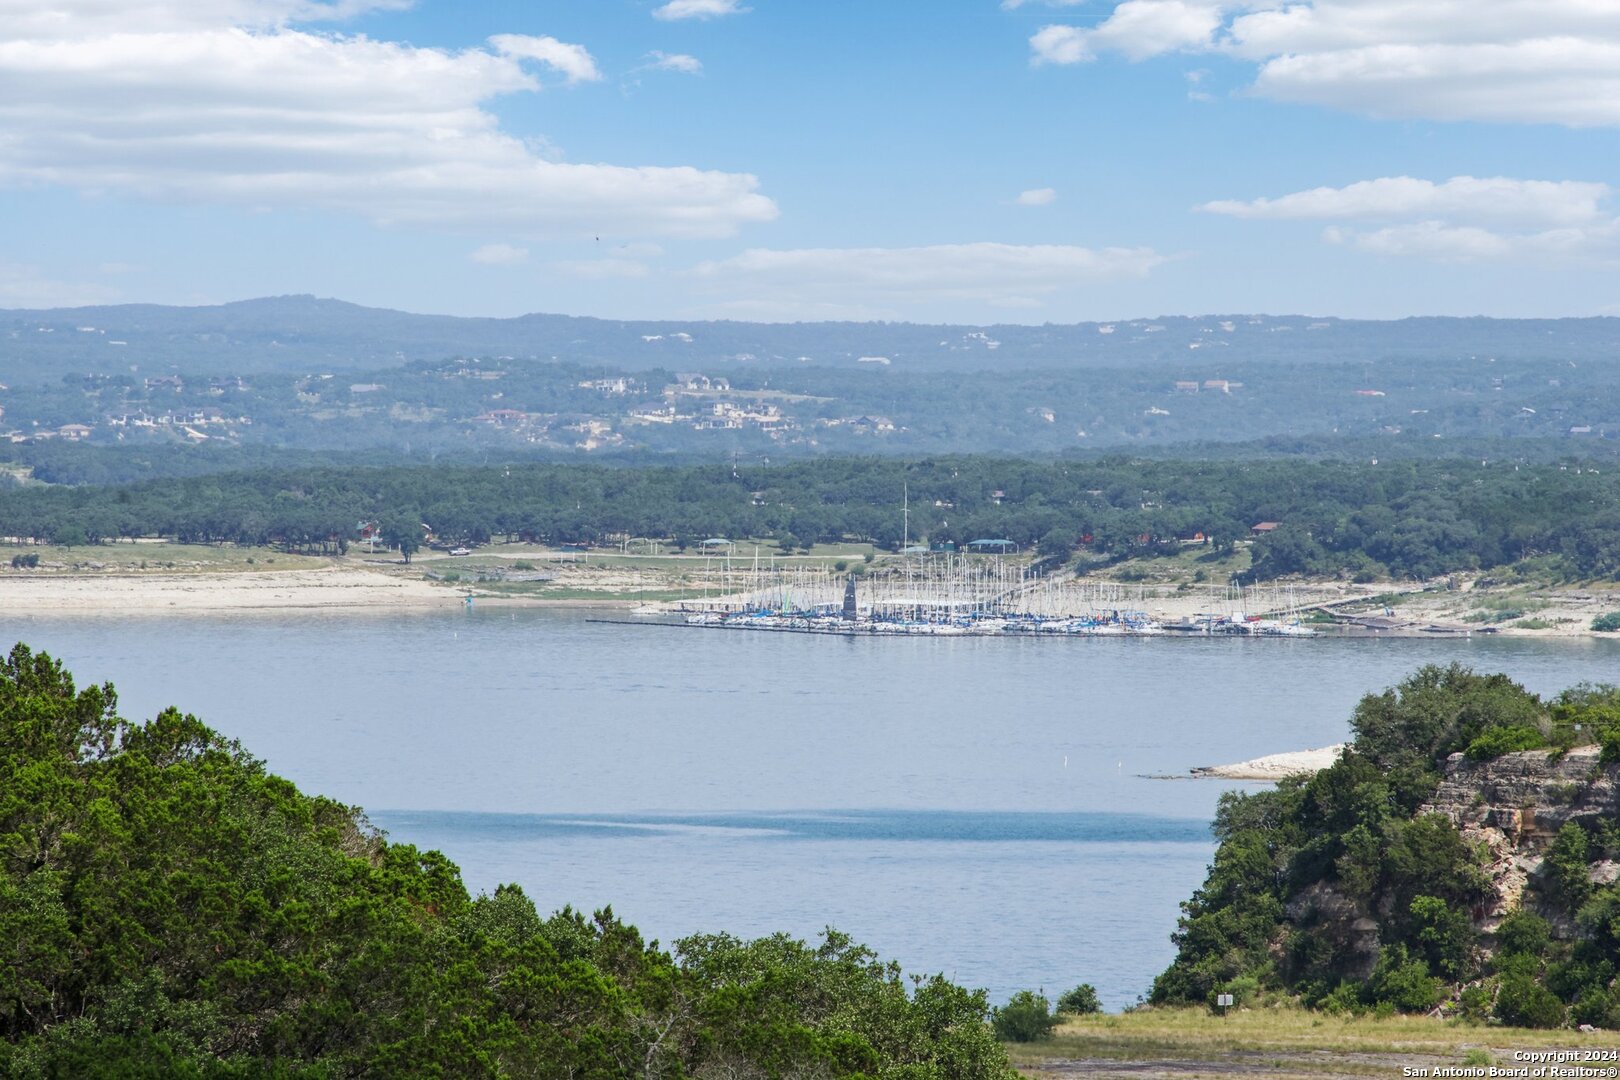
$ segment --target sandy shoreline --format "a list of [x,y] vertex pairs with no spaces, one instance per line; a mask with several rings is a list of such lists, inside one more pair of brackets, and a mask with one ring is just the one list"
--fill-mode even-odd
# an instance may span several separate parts
[[1189,774],[1195,778],[1273,781],[1292,775],[1316,772],[1333,764],[1345,748],[1345,743],[1327,747],[1280,753],[1231,764],[1193,768]]
[[[422,570],[397,563],[301,559],[303,565],[282,569],[191,562],[186,555],[164,551],[162,569],[147,570],[144,549],[140,568],[87,561],[68,568],[0,572],[0,615],[214,614],[309,610],[381,612],[442,609],[462,605],[469,589],[478,607],[527,607],[632,608],[647,602],[674,610],[667,598],[691,590],[689,604],[742,603],[746,594],[708,594],[705,579],[692,580],[689,571],[567,563],[549,564],[550,587],[564,596],[489,588],[477,581],[443,583],[426,580]],[[1286,592],[1300,606],[1354,604],[1355,624],[1320,625],[1324,635],[1405,637],[1470,636],[1483,633],[1573,641],[1607,637],[1590,629],[1595,615],[1620,609],[1620,589],[1609,583],[1545,591],[1460,589],[1372,595],[1374,587],[1324,583],[1292,586]],[[1098,596],[1093,606],[1134,608],[1166,623],[1186,621],[1206,612],[1231,613],[1218,588],[1137,587],[1099,583],[1099,591],[1114,590],[1118,596]],[[1524,607],[1490,623],[1478,619],[1486,604]],[[1267,606],[1259,594],[1250,598],[1255,611]]]
[[462,593],[429,583],[359,568],[333,567],[329,568],[218,574],[181,574],[7,575],[0,577],[0,615],[72,615],[255,612],[299,610],[387,610],[449,608],[463,603]]

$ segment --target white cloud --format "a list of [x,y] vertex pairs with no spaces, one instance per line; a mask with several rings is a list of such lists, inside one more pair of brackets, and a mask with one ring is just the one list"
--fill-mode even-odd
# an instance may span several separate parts
[[[1620,257],[1620,221],[1602,206],[1612,192],[1607,184],[1587,182],[1458,177],[1439,183],[1404,176],[1363,181],[1340,188],[1323,187],[1272,198],[1205,203],[1199,210],[1251,220],[1332,221],[1322,234],[1325,241],[1374,254],[1455,263],[1530,258],[1544,263],[1609,262]],[[1370,230],[1340,223],[1390,223]]]
[[669,71],[684,74],[697,75],[703,73],[703,64],[695,57],[685,54],[667,54],[656,50],[648,54],[649,62],[643,69]]
[[1600,219],[1599,205],[1612,191],[1605,183],[1457,177],[1440,183],[1403,176],[1362,181],[1341,188],[1321,187],[1275,198],[1212,201],[1197,208],[1203,211],[1249,219],[1296,220],[1338,220],[1458,218],[1534,226],[1578,225]]
[[1021,192],[1016,201],[1021,206],[1032,207],[1049,205],[1055,201],[1057,193],[1054,188],[1048,188],[1029,189]]
[[492,243],[481,246],[469,254],[470,261],[484,265],[516,265],[527,261],[529,254],[528,248],[502,243]]
[[1135,60],[1169,52],[1207,48],[1214,33],[1221,25],[1221,11],[1217,5],[1197,0],[1127,0],[1115,8],[1109,18],[1087,30],[1059,24],[1043,27],[1030,39],[1034,63],[1072,64],[1090,60],[1100,51],[1118,51]]
[[575,82],[591,79],[596,69],[586,50],[547,38],[502,35],[487,48],[452,51],[288,28],[286,22],[397,4],[326,5],[282,0],[118,4],[110,0],[53,0],[43,12],[23,0],[0,0],[0,184],[47,184],[161,200],[228,203],[255,208],[296,207],[362,215],[380,223],[537,234],[726,236],[746,223],[772,220],[778,212],[751,175],[677,167],[641,167],[555,161],[529,141],[504,132],[484,103],[498,96],[541,89],[533,64],[543,64]]
[[740,0],[669,0],[651,13],[656,18],[662,20],[679,20],[692,18],[707,19],[746,12],[750,9],[741,6]]
[[411,7],[413,0],[211,0],[0,0],[0,36],[25,38],[59,36],[67,28],[74,35],[117,32],[156,32],[241,26],[252,29],[271,29],[297,23],[341,21],[374,11],[401,10]]
[[731,300],[758,306],[784,308],[790,302],[801,310],[844,310],[864,304],[901,304],[946,301],[1020,306],[1058,293],[1145,277],[1167,258],[1149,248],[1088,248],[1075,246],[971,243],[907,248],[749,250],[731,258],[698,264],[690,274],[723,290]]
[[588,81],[599,81],[602,77],[594,59],[583,46],[562,42],[552,37],[503,34],[490,37],[490,44],[503,56],[534,60],[549,66],[564,76],[570,85]]
[[1519,245],[1512,238],[1475,226],[1455,226],[1436,221],[1427,221],[1364,232],[1330,227],[1324,231],[1324,239],[1330,243],[1349,245],[1370,253],[1401,257],[1416,257],[1438,262],[1459,263],[1498,259],[1514,254]]
[[1253,92],[1281,100],[1312,103],[1388,117],[1554,123],[1577,126],[1620,126],[1620,4],[1604,0],[1368,0],[1125,0],[1094,26],[1046,26],[1029,40],[1034,64],[1075,64],[1109,50],[1136,59],[1176,52],[1223,53],[1258,65]]
[[1424,221],[1367,231],[1330,227],[1324,231],[1324,240],[1374,254],[1451,263],[1498,261],[1532,261],[1549,266],[1596,265],[1612,268],[1620,264],[1620,218],[1587,225],[1530,232],[1497,231],[1470,225],[1455,225],[1440,221]]
[[1093,55],[1086,46],[1087,33],[1080,29],[1063,25],[1049,25],[1038,30],[1030,39],[1033,65],[1055,64],[1066,65],[1093,60]]

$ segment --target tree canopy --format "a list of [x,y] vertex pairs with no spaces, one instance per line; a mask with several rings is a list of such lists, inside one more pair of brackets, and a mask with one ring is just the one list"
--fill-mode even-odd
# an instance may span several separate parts
[[832,930],[814,945],[779,935],[750,943],[721,934],[688,938],[666,952],[605,910],[590,917],[569,908],[545,917],[515,885],[473,898],[444,855],[385,840],[357,809],[301,792],[195,718],[172,709],[143,724],[121,719],[111,685],[79,687],[57,661],[19,645],[0,664],[0,1074],[14,1076],[621,1078],[824,1076],[1009,1080],[1013,1075],[990,1031],[986,998],[937,977],[908,982],[897,967]]
[[159,535],[187,542],[277,543],[298,550],[341,550],[365,521],[425,523],[443,541],[475,545],[506,537],[570,545],[646,535],[691,543],[708,536],[771,537],[793,544],[863,540],[893,550],[904,540],[900,496],[909,491],[911,536],[957,543],[996,536],[1054,558],[1080,548],[1106,558],[1170,553],[1197,536],[1226,548],[1261,522],[1281,523],[1256,541],[1252,575],[1267,579],[1297,574],[1421,578],[1538,560],[1547,572],[1575,579],[1620,575],[1620,474],[1551,465],[1409,460],[1382,464],[1269,460],[1235,462],[1122,459],[1076,462],[963,456],[919,459],[835,458],[773,466],[714,465],[626,468],[568,465],[276,468],[106,486],[22,487],[0,492],[0,535],[64,543]]

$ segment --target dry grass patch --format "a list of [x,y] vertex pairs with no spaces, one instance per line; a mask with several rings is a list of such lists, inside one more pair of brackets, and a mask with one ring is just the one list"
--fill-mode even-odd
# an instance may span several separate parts
[[1224,1019],[1204,1009],[1143,1009],[1128,1014],[1067,1018],[1053,1039],[1038,1043],[1008,1045],[1009,1055],[1022,1072],[1032,1077],[1175,1078],[1246,1076],[1280,1080],[1399,1075],[1402,1067],[1458,1066],[1477,1062],[1483,1051],[1498,1065],[1513,1064],[1513,1050],[1612,1048],[1620,1041],[1614,1032],[1536,1031],[1467,1025],[1424,1017],[1354,1018],[1281,1007],[1234,1011]]
[[69,547],[49,545],[3,547],[8,562],[11,553],[38,554],[39,568],[29,573],[205,574],[315,569],[333,565],[333,560],[325,557],[296,555],[269,548],[143,541],[138,543],[123,542]]

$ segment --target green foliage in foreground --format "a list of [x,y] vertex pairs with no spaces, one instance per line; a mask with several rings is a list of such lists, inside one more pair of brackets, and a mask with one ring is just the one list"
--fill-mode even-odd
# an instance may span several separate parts
[[1052,1013],[1049,1002],[1043,995],[1024,989],[1014,994],[1007,1004],[992,1010],[992,1024],[997,1038],[1009,1042],[1031,1042],[1049,1038],[1059,1022],[1057,1016]]
[[[1502,675],[1481,675],[1455,665],[1423,668],[1391,690],[1362,698],[1351,721],[1356,737],[1337,764],[1312,776],[1283,781],[1274,792],[1223,795],[1215,824],[1219,846],[1204,886],[1187,902],[1175,936],[1179,956],[1152,987],[1153,1003],[1199,1003],[1244,986],[1296,996],[1307,1004],[1335,1010],[1425,1012],[1443,1003],[1459,1015],[1539,1028],[1573,1022],[1620,1028],[1620,989],[1610,989],[1620,974],[1620,886],[1592,884],[1591,863],[1620,854],[1620,828],[1610,821],[1572,821],[1553,839],[1524,910],[1505,921],[1488,958],[1470,915],[1490,893],[1481,858],[1444,815],[1417,813],[1438,787],[1442,761],[1461,750],[1477,761],[1519,749],[1565,750],[1583,740],[1620,748],[1620,688],[1579,685],[1546,703]],[[1559,941],[1539,911],[1576,930]]]
[[1590,627],[1595,631],[1602,632],[1620,632],[1620,612],[1611,612],[1595,617]]
[[18,645],[0,667],[0,1075],[11,1077],[571,1077],[776,1077],[1007,1078],[1012,1075],[986,1021],[986,999],[937,977],[906,982],[898,968],[833,931],[815,946],[781,936],[747,942],[722,935],[689,938],[666,953],[605,911],[590,919],[569,909],[545,918],[516,886],[472,899],[443,855],[385,842],[357,810],[299,791],[192,717],[170,709],[144,725],[121,720],[111,686],[78,688],[58,663]]

